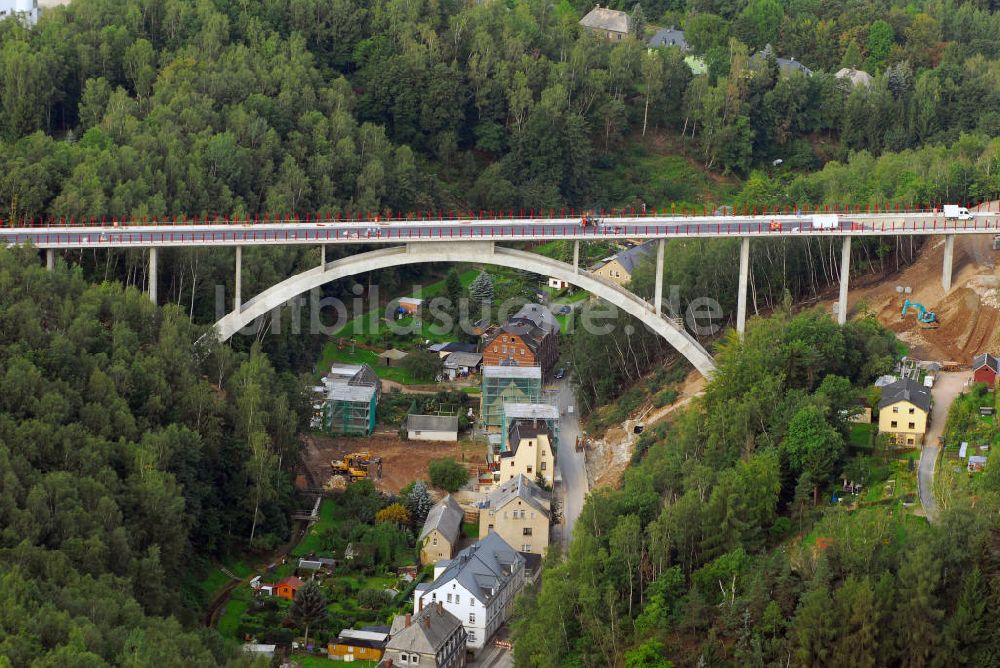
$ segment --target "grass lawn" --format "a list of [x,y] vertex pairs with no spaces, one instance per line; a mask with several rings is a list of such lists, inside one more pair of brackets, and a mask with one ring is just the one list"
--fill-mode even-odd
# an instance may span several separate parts
[[386,367],[379,364],[377,353],[369,350],[357,349],[352,353],[349,346],[339,349],[336,341],[329,341],[325,346],[316,367],[318,371],[316,375],[317,381],[326,374],[332,364],[336,362],[351,364],[359,364],[364,363],[370,365],[380,378],[406,384],[417,384],[418,382],[403,367]]
[[229,599],[225,605],[225,609],[223,613],[219,618],[217,627],[220,634],[224,637],[233,638],[237,637],[237,632],[243,615],[249,606],[250,599],[252,594],[249,586],[238,586],[233,591]]
[[365,660],[355,660],[346,664],[341,661],[335,661],[331,659],[320,656],[300,655],[291,655],[295,662],[304,668],[329,668],[333,666],[349,665],[353,668],[375,668],[376,662]]
[[463,522],[462,526],[464,535],[470,538],[477,539],[479,535],[479,525],[475,523]]
[[850,426],[848,445],[853,448],[866,449],[873,449],[873,440],[876,429],[876,425],[872,424],[856,423]]
[[322,500],[319,511],[320,519],[311,526],[308,532],[292,552],[290,556],[297,557],[321,550],[321,536],[326,530],[335,526],[338,521],[335,516],[335,503],[333,499],[326,498]]

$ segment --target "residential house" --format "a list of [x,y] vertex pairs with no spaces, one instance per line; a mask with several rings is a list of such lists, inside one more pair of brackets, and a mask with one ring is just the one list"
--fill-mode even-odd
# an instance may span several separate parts
[[273,588],[273,595],[282,598],[289,600],[294,600],[295,594],[304,584],[302,580],[294,576],[288,576],[278,581]]
[[654,48],[669,47],[677,47],[683,52],[688,52],[690,48],[685,39],[684,31],[672,27],[668,29],[659,29],[648,42],[649,46]]
[[835,73],[835,78],[848,82],[853,87],[863,86],[870,89],[874,79],[870,74],[864,71],[851,68],[842,68]]
[[333,640],[328,643],[327,653],[330,658],[337,657],[342,660],[353,661],[357,660],[378,661],[382,659],[389,637],[389,629],[385,627],[368,627],[360,630],[345,629]]
[[431,508],[417,540],[421,547],[420,556],[421,564],[426,565],[444,559],[450,559],[453,555],[459,539],[464,515],[464,511],[449,493]]
[[579,24],[593,32],[597,35],[609,41],[619,41],[624,39],[630,34],[632,26],[631,18],[627,12],[603,8],[599,4],[580,20]]
[[433,582],[418,584],[414,596],[414,612],[418,613],[428,607],[440,604],[462,622],[467,633],[467,646],[473,650],[481,649],[510,617],[514,608],[514,600],[525,584],[525,558],[493,531],[485,537],[463,550],[444,566]]
[[479,537],[484,538],[491,532],[495,532],[509,544],[518,548],[519,552],[545,556],[547,552],[551,519],[551,496],[524,474],[520,474],[515,478],[502,483],[491,492],[479,504],[480,511],[479,522]]
[[424,302],[422,298],[404,297],[399,299],[398,313],[419,316]]
[[879,431],[889,435],[900,446],[921,446],[927,429],[931,406],[931,394],[929,389],[913,379],[901,379],[883,388],[879,405]]
[[0,20],[8,18],[14,18],[18,19],[28,26],[32,26],[36,24],[39,16],[38,0],[0,0]]
[[773,47],[768,43],[763,50],[756,53],[750,57],[749,62],[751,69],[760,69],[764,67],[769,57],[774,57],[778,67],[780,76],[790,76],[796,73],[800,73],[807,77],[812,77],[813,71],[794,58],[786,58],[776,57]]
[[459,419],[457,415],[422,415],[410,414],[406,418],[407,439],[412,440],[443,441],[458,441]]
[[476,352],[451,352],[445,359],[443,367],[450,380],[454,380],[459,377],[464,377],[473,373],[477,373],[482,364],[483,354]]
[[536,304],[528,304],[501,326],[487,332],[483,349],[483,364],[489,366],[515,366],[524,367],[539,366],[545,374],[557,363],[559,355],[558,339],[560,328],[558,322],[546,307]]
[[383,661],[378,668],[409,668],[415,666],[422,668],[463,668],[466,663],[466,631],[461,621],[441,605],[428,606],[416,613],[397,616],[393,621]]
[[1000,358],[994,356],[988,353],[982,353],[974,358],[972,364],[974,382],[987,384],[991,388],[995,385],[998,373],[1000,373]]
[[562,290],[567,288],[571,285],[568,281],[554,277],[548,277],[548,287],[557,290]]
[[550,424],[543,420],[531,419],[515,419],[508,422],[506,445],[501,451],[497,459],[498,466],[494,478],[499,483],[515,479],[518,475],[524,475],[533,480],[539,475],[549,484],[553,484],[555,467],[555,435]]
[[630,282],[635,271],[641,262],[653,249],[657,241],[653,240],[622,251],[606,261],[591,272],[620,285],[624,285]]

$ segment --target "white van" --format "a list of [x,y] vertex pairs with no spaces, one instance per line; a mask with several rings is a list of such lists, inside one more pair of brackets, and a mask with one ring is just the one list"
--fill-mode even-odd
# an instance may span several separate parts
[[812,216],[812,229],[839,229],[839,217],[835,214],[817,214]]
[[971,213],[968,208],[956,205],[950,205],[947,204],[943,206],[944,215],[946,219],[970,220],[974,218],[974,214]]

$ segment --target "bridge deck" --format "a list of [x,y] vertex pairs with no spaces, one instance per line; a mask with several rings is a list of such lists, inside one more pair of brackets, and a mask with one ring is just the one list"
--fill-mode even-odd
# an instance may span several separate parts
[[840,214],[836,228],[814,228],[811,216],[793,214],[710,216],[627,215],[601,218],[601,222],[583,227],[579,217],[531,218],[396,220],[388,222],[321,220],[278,222],[187,223],[67,225],[0,227],[0,244],[19,245],[30,243],[41,248],[215,246],[480,241],[592,240],[622,238],[648,239],[661,238],[845,236],[965,234],[1000,234],[1000,213],[978,213],[970,220],[950,220],[934,212]]

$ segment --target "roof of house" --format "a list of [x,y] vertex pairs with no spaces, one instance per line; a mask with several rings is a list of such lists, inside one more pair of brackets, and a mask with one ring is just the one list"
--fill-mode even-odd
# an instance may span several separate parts
[[388,632],[376,632],[363,630],[345,629],[331,642],[334,644],[377,649],[384,649],[389,638]]
[[483,354],[471,352],[453,352],[445,360],[443,364],[445,368],[476,367],[482,362]]
[[519,312],[507,320],[504,324],[485,335],[485,346],[491,344],[500,334],[508,334],[518,336],[533,353],[536,354],[547,336],[556,336],[560,330],[559,323],[546,307],[536,304],[526,304]]
[[622,251],[615,255],[614,257],[623,268],[629,275],[633,274],[636,268],[647,253],[651,251],[657,240],[651,240]]
[[988,367],[996,373],[1000,373],[1000,359],[988,353],[983,353],[974,357],[972,365],[973,370],[978,370],[984,366]]
[[288,576],[283,578],[276,583],[276,586],[287,585],[294,589],[298,589],[304,585],[304,582],[299,578],[295,576]]
[[631,20],[629,16],[626,12],[604,8],[597,6],[581,19],[579,23],[583,26],[589,28],[607,31],[623,33],[628,33],[631,25]]
[[765,61],[768,56],[774,57],[781,73],[786,75],[791,74],[796,71],[800,71],[806,76],[812,76],[813,71],[794,58],[786,58],[776,57],[773,47],[768,43],[764,49],[752,55],[749,62],[753,65],[757,65]]
[[514,478],[503,482],[487,495],[479,505],[484,509],[498,510],[515,500],[520,500],[528,504],[543,514],[548,517],[550,513],[551,503],[550,496],[528,477],[523,474],[519,474]]
[[404,351],[393,348],[379,353],[378,358],[384,359],[395,360],[400,360],[407,357],[408,353]]
[[690,48],[685,39],[685,35],[683,30],[678,30],[672,27],[668,29],[659,29],[648,42],[649,46],[654,47],[664,47],[675,46],[679,47],[682,51],[686,51]]
[[386,650],[406,651],[434,655],[442,648],[455,632],[462,628],[462,622],[439,604],[426,607],[414,615],[400,615],[393,620],[390,639],[386,646]]
[[842,68],[835,73],[835,78],[849,80],[853,86],[863,85],[867,87],[873,83],[874,78],[868,73],[864,71],[851,68]]
[[408,414],[406,420],[406,426],[407,430],[418,431],[438,431],[457,432],[459,419],[458,416],[440,415],[428,415]]
[[338,385],[344,385],[381,388],[381,383],[375,371],[367,364],[348,364],[334,363],[329,373],[323,379],[323,383],[327,390]]
[[552,436],[552,432],[547,422],[533,419],[518,419],[511,422],[508,428],[508,449],[501,453],[501,457],[510,457],[515,456],[520,445],[523,440],[537,439],[541,434],[551,441]]
[[930,390],[913,379],[901,379],[883,388],[879,405],[880,409],[902,401],[906,401],[927,412],[930,410],[931,398]]
[[510,580],[516,570],[525,563],[524,558],[496,533],[492,532],[485,537],[460,552],[425,591],[432,591],[454,581],[460,584],[478,600],[485,604]]
[[527,303],[515,314],[510,319],[509,321],[526,320],[547,333],[558,332],[560,328],[559,322],[548,308],[540,304],[532,303]]
[[473,353],[477,352],[477,345],[472,343],[460,342],[447,342],[439,349],[440,351],[454,353]]
[[418,306],[422,305],[424,301],[422,298],[408,297],[403,297],[398,300],[400,304],[405,304]]
[[374,387],[368,386],[355,386],[343,384],[332,385],[327,399],[334,401],[343,401],[350,402],[367,403],[371,401],[376,391]]
[[448,494],[430,509],[418,539],[423,540],[430,532],[436,529],[451,543],[456,542],[464,517],[464,512],[452,496]]
[[559,419],[559,410],[555,405],[540,403],[521,403],[505,402],[503,406],[504,414],[506,417],[514,419],[522,418],[527,419]]
[[502,378],[535,379],[541,380],[541,368],[536,366],[528,366],[524,367],[500,365],[500,366],[489,365],[482,368],[484,378]]

